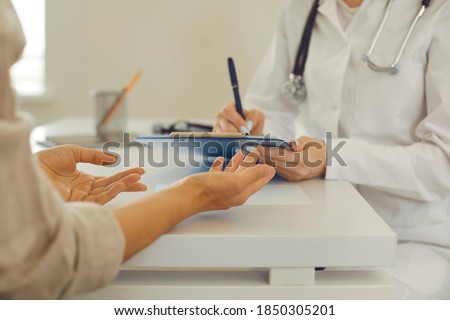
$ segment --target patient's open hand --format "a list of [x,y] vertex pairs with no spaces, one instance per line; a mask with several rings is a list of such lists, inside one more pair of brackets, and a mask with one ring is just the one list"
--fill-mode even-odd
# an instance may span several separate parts
[[62,196],[65,201],[85,201],[105,204],[114,198],[120,193],[126,191],[144,191],[147,189],[145,185],[139,182],[141,176],[145,171],[141,168],[135,168],[124,171],[109,177],[98,177],[77,170],[76,163],[89,163],[99,165],[109,165],[116,162],[116,158],[112,156],[105,154],[100,150],[88,149],[73,145],[65,145],[56,147],[39,152],[35,155],[42,169]]
[[251,195],[263,188],[275,175],[275,169],[269,166],[262,164],[257,164],[259,157],[259,153],[253,152],[246,156],[241,153],[236,154],[225,169],[223,170],[224,159],[220,157],[216,159],[211,168],[209,173],[198,174],[188,178],[203,190],[203,196],[201,197],[204,202],[204,207],[200,207],[200,211],[228,209],[235,206],[239,206],[245,203]]

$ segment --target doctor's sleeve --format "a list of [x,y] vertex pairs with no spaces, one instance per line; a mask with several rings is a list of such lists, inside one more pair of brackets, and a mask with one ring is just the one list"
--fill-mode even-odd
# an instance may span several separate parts
[[[397,195],[421,201],[437,201],[450,196],[450,65],[449,61],[450,53],[450,6],[447,6],[444,14],[438,19],[428,54],[428,62],[425,81],[427,115],[415,128],[416,143],[408,146],[395,145],[391,146],[372,145],[365,142],[352,139],[348,140],[338,153],[347,165],[343,167],[335,161],[327,168],[326,179],[332,179],[347,180],[353,183],[373,187]],[[332,144],[337,145],[340,141],[335,140]]]
[[289,98],[284,96],[281,92],[282,86],[287,80],[292,67],[287,40],[287,13],[291,5],[291,1],[285,1],[282,9],[277,19],[276,30],[269,47],[248,89],[245,99],[245,109],[256,109],[261,111],[265,114],[266,120],[264,131],[265,135],[269,133],[273,136],[289,140],[295,137],[295,131],[293,119],[299,114],[298,107],[291,102]]

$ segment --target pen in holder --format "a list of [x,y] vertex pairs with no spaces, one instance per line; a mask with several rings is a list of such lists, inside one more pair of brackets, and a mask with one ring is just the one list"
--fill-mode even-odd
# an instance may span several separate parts
[[[94,99],[96,110],[96,130],[97,136],[109,138],[108,137],[124,133],[126,129],[126,123],[125,100],[127,95],[134,87],[142,75],[142,71],[138,70],[126,86],[119,92],[98,92],[94,93]],[[122,111],[122,113],[118,112]]]
[[123,138],[127,128],[126,124],[127,120],[126,113],[126,96],[133,88],[142,75],[142,71],[138,70],[128,84],[120,91],[91,91],[90,94],[93,100],[95,111],[95,135],[91,134],[70,136],[47,136],[45,140],[39,142],[43,145],[49,147],[64,144],[75,144],[90,147],[97,147],[108,141],[121,141],[125,142]]
[[[104,139],[102,140],[115,140],[120,139],[123,134],[127,129],[126,95],[125,97],[121,91],[96,91],[94,90],[89,93],[93,100],[93,104],[95,111],[95,128],[97,136]],[[113,105],[119,100],[121,98],[120,105],[115,111],[115,112],[108,117],[108,121],[105,120]],[[107,139],[112,138],[114,139]]]

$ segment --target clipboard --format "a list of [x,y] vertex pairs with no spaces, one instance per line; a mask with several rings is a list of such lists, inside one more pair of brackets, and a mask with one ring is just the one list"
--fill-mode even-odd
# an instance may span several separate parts
[[[128,141],[124,141],[124,132],[115,132],[117,133],[99,134],[73,135],[54,135],[46,136],[45,140],[36,142],[46,147],[51,147],[68,144],[72,144],[88,148],[100,148],[106,143],[112,141],[122,142],[125,146]],[[133,141],[138,135],[134,133],[130,133],[130,140]]]
[[151,136],[143,136],[135,138],[135,140],[145,145],[146,144],[150,147],[163,143],[171,147],[175,148],[179,147],[193,150],[196,154],[201,154],[205,157],[217,157],[222,156],[227,161],[232,158],[237,151],[249,152],[250,147],[263,147],[278,148],[288,150],[293,150],[290,143],[278,138],[273,138],[269,136],[250,136],[239,133],[224,133],[202,132],[174,132],[169,135]]

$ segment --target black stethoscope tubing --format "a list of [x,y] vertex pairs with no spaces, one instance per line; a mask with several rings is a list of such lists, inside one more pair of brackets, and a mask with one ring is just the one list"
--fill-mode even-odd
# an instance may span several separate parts
[[315,0],[310,11],[306,24],[305,24],[302,36],[297,53],[293,71],[292,72],[294,75],[303,77],[304,72],[308,55],[311,38],[316,18],[318,10],[321,0]]

